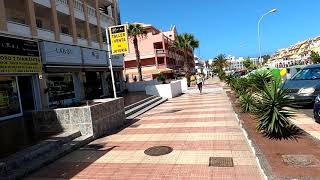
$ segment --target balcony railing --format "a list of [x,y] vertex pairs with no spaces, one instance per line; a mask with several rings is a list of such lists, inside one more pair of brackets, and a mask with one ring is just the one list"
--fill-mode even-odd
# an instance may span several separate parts
[[108,27],[114,25],[113,18],[110,16],[103,13],[100,13],[100,17],[101,25],[103,28]]
[[31,31],[29,26],[25,24],[18,23],[16,22],[8,21],[7,24],[8,32],[18,35],[20,35],[30,37],[31,35]]
[[58,0],[56,1],[62,4],[68,5],[68,0]]
[[50,30],[39,28],[37,29],[38,33],[38,37],[42,39],[55,40],[54,32]]
[[96,17],[96,11],[93,7],[89,6],[87,6],[88,14],[89,16]]
[[70,14],[68,0],[58,0],[56,1],[57,5],[57,10],[61,12],[69,15]]
[[83,5],[84,4],[80,1],[76,0],[74,0],[74,6],[75,10],[82,12],[84,12]]

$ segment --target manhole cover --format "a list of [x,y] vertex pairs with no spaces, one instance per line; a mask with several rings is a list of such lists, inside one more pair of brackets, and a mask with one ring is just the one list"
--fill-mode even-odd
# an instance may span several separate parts
[[134,124],[128,127],[132,128],[136,128],[140,126],[140,124]]
[[320,167],[320,162],[315,156],[311,155],[282,155],[282,158],[285,164],[289,165],[287,166],[300,167]]
[[232,167],[234,166],[233,159],[230,157],[210,157],[209,160],[209,166],[216,167]]
[[144,153],[150,156],[159,156],[168,154],[172,152],[173,150],[174,149],[168,146],[155,146],[150,148],[149,148],[144,151]]

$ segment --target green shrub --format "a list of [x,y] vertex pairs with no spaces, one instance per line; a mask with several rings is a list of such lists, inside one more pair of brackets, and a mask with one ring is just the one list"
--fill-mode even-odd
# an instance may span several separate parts
[[254,100],[252,96],[247,93],[242,93],[244,94],[240,95],[239,99],[240,105],[242,112],[254,112]]
[[257,109],[256,113],[258,117],[257,126],[257,130],[265,136],[271,139],[275,139],[279,140],[284,139],[295,139],[303,133],[300,129],[290,122],[289,118],[293,116],[295,112],[293,108],[292,101],[285,97],[284,90],[279,88],[279,83],[275,81],[270,82],[272,83],[266,83],[260,93],[258,93],[258,102],[254,104],[256,109]]

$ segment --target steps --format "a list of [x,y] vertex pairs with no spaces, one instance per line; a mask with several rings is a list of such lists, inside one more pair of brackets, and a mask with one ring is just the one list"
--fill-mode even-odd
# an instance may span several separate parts
[[130,120],[129,121],[144,113],[153,108],[167,101],[167,99],[165,98],[155,96],[151,96],[151,97],[145,99],[133,104],[126,107],[125,108],[126,120]]
[[93,140],[93,136],[81,136],[80,130],[73,132],[65,132],[58,135],[52,137],[46,140],[42,141],[35,145],[27,148],[12,155],[4,159],[0,159],[0,180],[9,179],[18,179],[26,176],[36,170],[56,160],[80,147],[87,144]]

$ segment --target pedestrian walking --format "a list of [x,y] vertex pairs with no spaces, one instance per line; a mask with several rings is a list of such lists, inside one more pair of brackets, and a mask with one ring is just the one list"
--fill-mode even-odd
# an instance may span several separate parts
[[196,81],[198,88],[200,92],[200,94],[202,94],[203,80],[203,76],[202,78],[201,74],[197,73],[196,76]]

